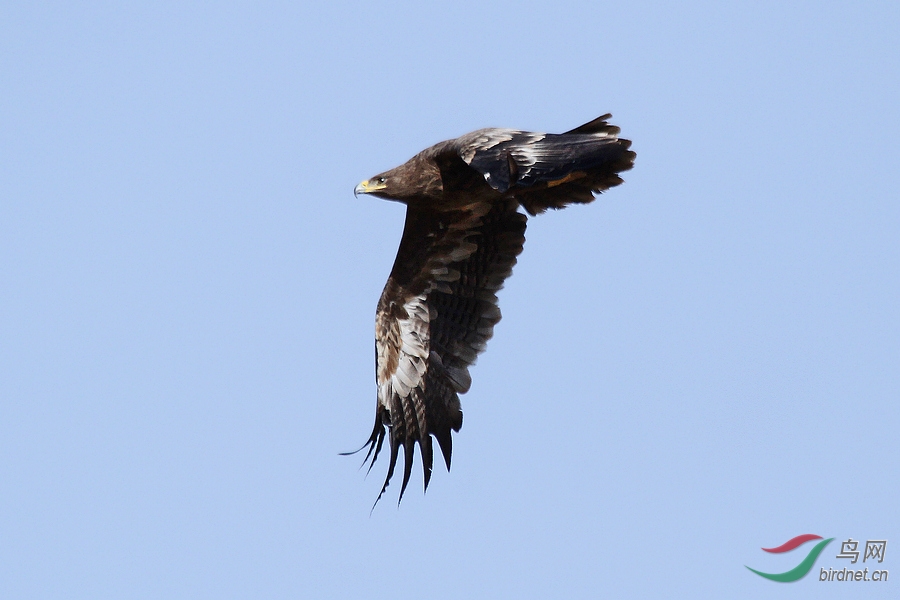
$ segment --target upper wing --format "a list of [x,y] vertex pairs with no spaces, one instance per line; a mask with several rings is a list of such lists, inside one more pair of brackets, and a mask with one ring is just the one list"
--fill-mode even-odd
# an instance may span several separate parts
[[405,228],[394,267],[379,301],[376,318],[376,379],[378,390],[375,425],[368,443],[373,465],[383,444],[388,426],[391,454],[389,467],[379,500],[393,474],[401,446],[404,450],[404,475],[400,495],[401,499],[409,480],[415,443],[419,444],[423,463],[425,488],[430,480],[433,461],[431,434],[437,438],[449,470],[452,449],[451,430],[458,431],[463,423],[458,394],[467,392],[471,382],[468,368],[484,348],[500,318],[496,293],[509,275],[523,246],[526,217],[516,211],[517,204],[513,199],[493,203],[475,202],[458,210],[444,212],[430,211],[408,207]]
[[473,169],[481,173],[487,183],[497,191],[514,195],[532,216],[551,208],[561,208],[570,203],[586,203],[594,200],[594,195],[623,182],[617,174],[632,167],[636,153],[629,150],[631,141],[618,138],[619,128],[606,122],[610,115],[605,115],[563,134],[544,134],[502,129],[485,129],[471,133],[456,140],[458,155]]

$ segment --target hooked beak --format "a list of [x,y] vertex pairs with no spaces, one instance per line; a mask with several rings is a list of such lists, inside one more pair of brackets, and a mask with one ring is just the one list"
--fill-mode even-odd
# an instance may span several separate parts
[[381,183],[371,180],[366,180],[357,185],[354,190],[354,196],[358,196],[360,194],[366,194],[376,192],[385,189],[387,186],[383,182]]

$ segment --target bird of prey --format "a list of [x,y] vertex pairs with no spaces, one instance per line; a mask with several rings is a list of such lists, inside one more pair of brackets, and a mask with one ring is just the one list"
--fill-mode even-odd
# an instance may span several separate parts
[[620,129],[608,123],[609,113],[563,134],[547,134],[495,128],[483,129],[435,145],[417,154],[404,164],[358,184],[354,195],[367,194],[404,203],[407,207],[404,229],[394,264],[377,306],[375,329],[377,401],[374,430],[366,444],[370,470],[388,436],[391,455],[387,474],[378,499],[384,494],[393,474],[401,447],[404,452],[404,471],[400,500],[410,479],[415,445],[419,445],[427,490],[433,463],[432,435],[437,440],[449,471],[452,448],[451,430],[458,431],[463,423],[459,395],[468,391],[471,383],[469,369],[485,346],[501,316],[496,294],[510,273],[523,247],[527,216],[517,211],[520,206],[531,216],[574,203],[590,203],[598,193],[623,182],[618,174],[631,168],[636,154],[628,149],[632,142],[618,137]]

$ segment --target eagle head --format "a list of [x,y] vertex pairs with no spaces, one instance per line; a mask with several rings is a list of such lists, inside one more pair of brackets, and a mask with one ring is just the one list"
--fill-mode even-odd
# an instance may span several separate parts
[[443,191],[440,171],[432,161],[427,161],[419,157],[415,158],[403,165],[382,173],[360,183],[354,190],[354,195],[365,194],[371,194],[377,197],[412,204],[440,199]]
[[388,189],[387,177],[383,174],[367,180],[365,180],[358,184],[354,190],[354,195],[357,196],[360,194],[371,194],[383,197],[387,197],[384,191]]

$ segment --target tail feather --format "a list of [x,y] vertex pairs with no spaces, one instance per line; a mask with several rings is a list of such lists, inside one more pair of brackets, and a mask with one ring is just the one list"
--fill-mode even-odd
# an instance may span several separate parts
[[572,134],[588,134],[603,133],[613,135],[617,135],[621,131],[619,127],[610,124],[606,121],[612,117],[612,113],[607,113],[589,122],[566,132],[565,135]]

